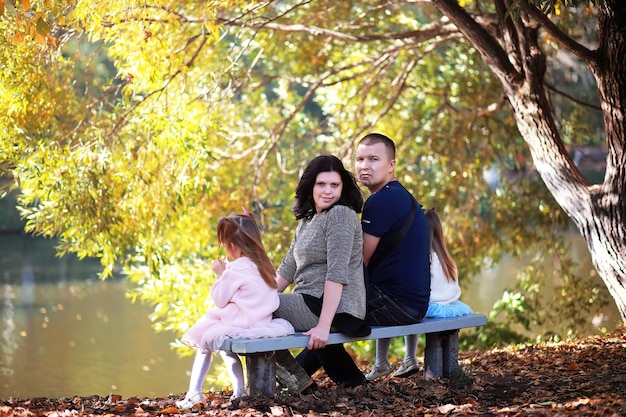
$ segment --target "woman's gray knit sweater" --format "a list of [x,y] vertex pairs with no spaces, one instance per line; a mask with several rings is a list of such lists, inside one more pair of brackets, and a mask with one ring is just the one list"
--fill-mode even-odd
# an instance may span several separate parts
[[328,210],[315,214],[311,220],[302,220],[298,226],[289,249],[282,261],[277,273],[289,282],[294,284],[291,292],[311,295],[317,298],[322,297],[326,280],[343,284],[343,291],[337,313],[347,313],[360,319],[364,319],[366,312],[366,293],[363,272],[362,247],[362,229],[357,213],[347,206],[335,205]]

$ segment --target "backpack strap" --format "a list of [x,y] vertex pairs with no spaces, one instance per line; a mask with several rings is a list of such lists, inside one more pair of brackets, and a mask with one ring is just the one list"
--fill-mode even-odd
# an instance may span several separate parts
[[411,226],[415,217],[415,214],[417,209],[415,199],[409,194],[411,201],[412,205],[411,210],[407,220],[401,229],[391,242],[373,259],[371,259],[367,267],[368,272],[369,271],[373,270],[375,265],[392,251],[406,234]]

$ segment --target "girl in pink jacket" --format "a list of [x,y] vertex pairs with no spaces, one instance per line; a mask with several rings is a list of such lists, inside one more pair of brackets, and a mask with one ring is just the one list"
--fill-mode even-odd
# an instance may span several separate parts
[[[201,388],[211,363],[211,354],[218,349],[225,338],[248,338],[283,336],[294,332],[292,325],[284,319],[273,319],[272,315],[279,305],[275,269],[265,251],[261,238],[260,230],[252,216],[244,210],[245,214],[220,218],[217,229],[218,243],[224,247],[231,262],[219,259],[213,261],[212,269],[218,277],[211,289],[211,296],[216,307],[211,309],[185,332],[181,340],[185,344],[197,350],[192,369],[189,387],[185,398],[176,403],[179,408],[186,409],[205,401]],[[233,386],[233,399],[245,395],[245,388],[242,364],[237,354],[221,351],[222,356],[230,374]]]

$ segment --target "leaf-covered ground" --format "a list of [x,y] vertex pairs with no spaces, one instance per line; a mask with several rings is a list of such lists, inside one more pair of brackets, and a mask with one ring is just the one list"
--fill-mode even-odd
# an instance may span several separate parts
[[[337,387],[322,374],[316,376],[319,388],[313,395],[299,396],[279,394],[274,398],[250,398],[229,402],[229,392],[207,392],[207,405],[186,413],[201,416],[411,416],[448,416],[467,415],[492,416],[626,416],[626,330],[622,328],[608,336],[587,338],[555,344],[537,345],[484,352],[462,352],[460,356],[461,366],[465,373],[452,380],[425,381],[421,373],[405,379],[385,377],[363,387],[345,389]],[[174,406],[178,397],[154,398],[122,398],[116,395],[107,397],[93,396],[89,397],[13,399],[0,401],[0,417],[77,416],[129,416],[146,417],[184,414]],[[363,369],[367,369],[368,364],[362,363]]]

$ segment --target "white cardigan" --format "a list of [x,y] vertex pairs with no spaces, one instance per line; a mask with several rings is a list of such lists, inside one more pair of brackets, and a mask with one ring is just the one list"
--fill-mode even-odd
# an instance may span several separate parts
[[443,268],[437,255],[435,252],[431,252],[431,263],[430,267],[431,275],[431,290],[429,303],[438,303],[446,305],[458,300],[461,294],[461,290],[457,278],[453,281],[449,281],[444,274]]

